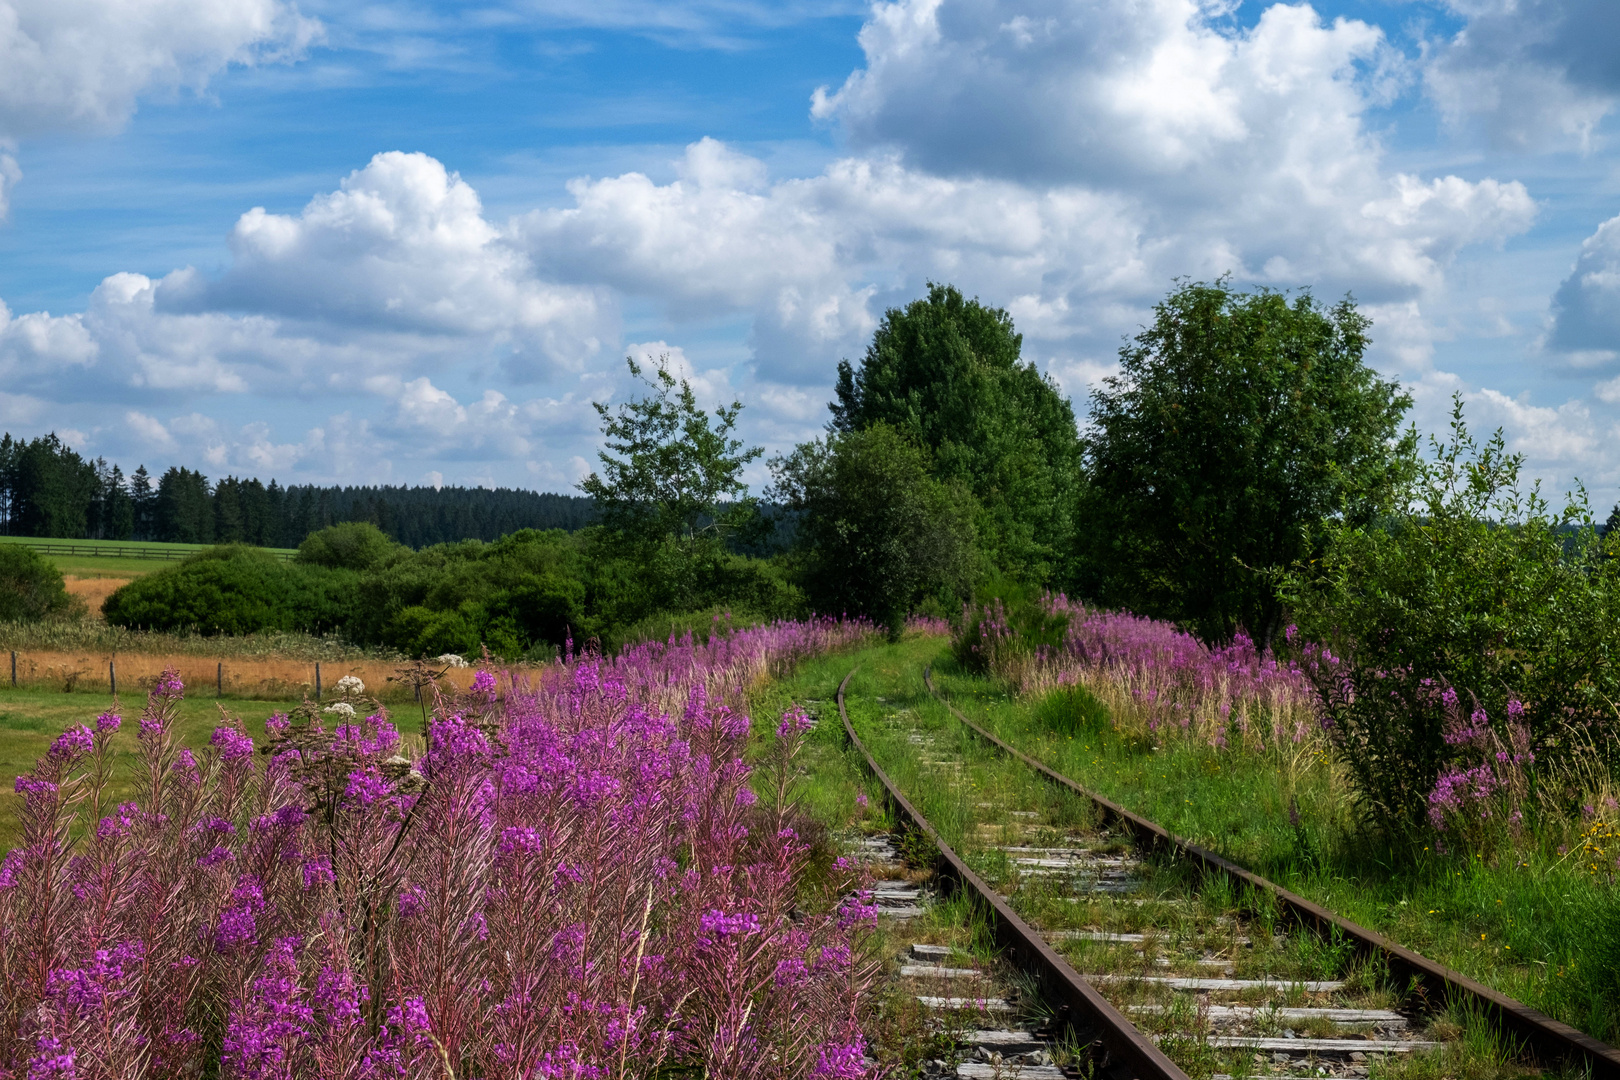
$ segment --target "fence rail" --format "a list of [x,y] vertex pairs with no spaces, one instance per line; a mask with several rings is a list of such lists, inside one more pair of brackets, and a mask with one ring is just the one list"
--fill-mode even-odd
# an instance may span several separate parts
[[[23,541],[24,545],[42,554],[88,557],[121,557],[157,560],[178,561],[208,549],[204,545],[193,549],[178,549],[163,547],[143,547],[111,546],[93,543]],[[260,549],[276,558],[289,561],[295,557],[296,552],[274,549]]]

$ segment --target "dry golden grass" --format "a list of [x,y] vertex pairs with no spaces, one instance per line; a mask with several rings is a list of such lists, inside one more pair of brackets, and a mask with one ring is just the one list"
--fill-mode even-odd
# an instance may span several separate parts
[[85,577],[66,575],[64,581],[68,594],[84,601],[87,607],[88,617],[100,621],[102,617],[101,611],[103,603],[112,592],[129,582],[130,578],[104,577]]
[[[293,659],[237,656],[209,657],[192,654],[114,653],[79,651],[19,651],[15,654],[17,686],[41,689],[110,691],[112,673],[116,673],[118,693],[126,698],[151,688],[166,667],[177,668],[190,696],[202,697],[220,694],[237,698],[295,700],[316,695],[316,663]],[[332,697],[338,679],[351,675],[363,680],[368,695],[397,702],[414,699],[410,685],[388,679],[399,674],[400,664],[382,660],[351,659],[319,662],[323,696]],[[466,690],[475,672],[472,667],[447,671],[440,684]],[[9,685],[11,653],[0,654],[0,679]]]

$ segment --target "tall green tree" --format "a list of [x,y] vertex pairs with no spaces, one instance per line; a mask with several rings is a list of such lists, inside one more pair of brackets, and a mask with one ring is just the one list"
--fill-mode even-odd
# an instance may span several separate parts
[[929,284],[928,296],[886,313],[858,368],[845,361],[839,365],[831,429],[843,434],[885,422],[930,451],[931,468],[941,481],[961,484],[974,494],[980,508],[977,523],[979,543],[986,556],[1008,575],[1036,583],[1061,583],[1073,549],[1073,519],[1082,453],[1072,407],[1049,379],[1021,358],[1021,338],[1007,312],[967,299],[951,285]]
[[815,608],[823,613],[864,615],[889,628],[891,637],[898,638],[908,612],[930,597],[950,605],[966,597],[978,570],[974,523],[979,508],[965,486],[936,479],[928,450],[888,423],[879,422],[799,446],[791,455],[774,459],[772,497],[800,515],[797,545],[807,591]]
[[1284,611],[1277,590],[1281,573],[1320,554],[1329,521],[1363,522],[1386,507],[1413,466],[1416,433],[1399,434],[1410,397],[1363,363],[1370,324],[1349,298],[1327,309],[1306,293],[1291,299],[1275,291],[1238,292],[1225,282],[1181,284],[1156,306],[1154,321],[1120,351],[1120,371],[1093,394],[1088,459],[1089,488],[1082,499],[1088,532],[1081,590],[1107,603],[1186,623],[1208,641],[1229,639],[1240,627],[1268,643]]
[[159,480],[154,507],[157,539],[163,542],[196,543],[212,543],[214,538],[215,517],[210,488],[206,477],[199,472],[182,467],[170,467]]
[[666,356],[645,369],[632,358],[626,358],[630,371],[650,392],[615,409],[597,403],[606,446],[598,455],[602,466],[578,486],[596,501],[605,536],[623,552],[633,552],[659,565],[671,588],[670,604],[690,605],[706,564],[711,566],[724,555],[726,537],[756,520],[757,506],[742,479],[742,470],[764,452],[759,448],[747,448],[733,434],[742,406],[739,400],[715,410],[712,416],[699,407],[688,380],[674,378]]
[[152,540],[156,538],[156,494],[150,475],[142,463],[130,477],[129,487],[132,510],[134,538],[141,540]]
[[43,537],[82,538],[87,534],[90,508],[99,490],[95,468],[69,447],[54,432],[22,445],[14,467],[13,511],[15,515],[14,531],[20,535]]

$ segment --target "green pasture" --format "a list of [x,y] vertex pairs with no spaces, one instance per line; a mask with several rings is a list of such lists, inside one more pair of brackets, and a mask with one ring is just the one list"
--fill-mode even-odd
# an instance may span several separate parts
[[[66,693],[0,685],[0,849],[9,848],[15,840],[17,797],[13,791],[15,777],[31,769],[57,736],[73,725],[94,726],[96,718],[115,704],[107,693]],[[206,695],[182,700],[176,734],[179,742],[196,748],[205,745],[222,715],[222,708],[241,718],[256,740],[263,739],[265,722],[272,713],[289,711],[298,702],[249,699],[216,698]],[[121,714],[125,722],[115,737],[117,755],[111,790],[114,802],[133,798],[138,726],[136,721],[144,702],[144,695],[123,695]]]
[[[42,549],[41,554],[63,574],[81,577],[135,577],[168,567],[180,559],[213,546],[208,544],[166,543],[141,541],[73,540],[51,538],[0,536],[0,543],[16,544]],[[294,549],[264,549],[277,554],[292,554]],[[57,550],[65,547],[77,550],[66,552]],[[161,553],[154,557],[146,553]]]

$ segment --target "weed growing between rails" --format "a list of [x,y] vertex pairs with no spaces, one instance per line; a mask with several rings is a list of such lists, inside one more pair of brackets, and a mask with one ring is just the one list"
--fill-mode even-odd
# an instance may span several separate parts
[[1039,603],[1011,612],[999,601],[967,615],[954,649],[963,668],[1000,677],[1017,693],[1034,696],[1073,686],[1083,687],[1103,705],[1119,730],[1159,745],[1181,740],[1237,751],[1307,754],[1324,748],[1311,685],[1297,665],[1283,662],[1240,633],[1231,645],[1214,650],[1168,623],[1125,613],[1093,609],[1059,594],[1046,594]]
[[[807,849],[792,830],[789,806],[755,797],[741,753],[750,723],[695,682],[676,717],[637,700],[613,667],[587,658],[541,689],[509,684],[502,695],[491,672],[436,708],[425,753],[412,760],[383,712],[326,727],[313,707],[277,720],[261,755],[239,725],[224,724],[200,755],[174,745],[171,727],[182,687],[171,678],[154,690],[140,719],[140,794],[117,807],[105,800],[109,741],[122,722],[112,714],[62,735],[32,773],[20,779],[23,842],[0,867],[0,1061],[11,1075],[99,1077],[208,1073],[244,1077],[630,1076],[682,1065],[715,1077],[864,1075],[861,1017],[876,970],[869,956],[871,909],[836,900],[853,882],[832,880],[812,904],[799,889]],[[803,727],[794,721],[780,727],[779,768],[792,768]],[[101,819],[84,841],[71,840],[78,816]]]

